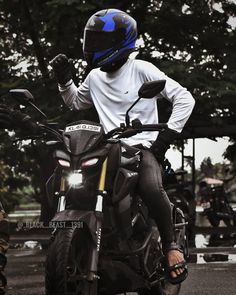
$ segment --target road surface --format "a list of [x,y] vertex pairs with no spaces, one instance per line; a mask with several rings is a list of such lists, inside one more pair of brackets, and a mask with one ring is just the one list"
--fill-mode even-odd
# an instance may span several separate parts
[[[182,286],[181,295],[231,295],[236,294],[236,264],[235,259],[236,253],[235,248],[223,248],[222,254],[220,248],[217,248],[217,253],[211,257],[209,249],[203,257],[204,248],[202,253],[194,254],[191,256],[195,263],[189,263],[189,276]],[[34,250],[18,248],[20,249],[10,249],[8,253],[8,264],[6,270],[6,274],[8,278],[8,295],[40,295],[44,294],[44,263],[46,250],[34,249]],[[227,252],[233,253],[228,256],[224,254]],[[205,262],[210,260],[216,260],[216,262]],[[222,262],[217,262],[217,260],[222,260]]]

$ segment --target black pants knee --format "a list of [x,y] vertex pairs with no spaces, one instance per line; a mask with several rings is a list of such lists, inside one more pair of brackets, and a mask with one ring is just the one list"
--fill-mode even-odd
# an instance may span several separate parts
[[172,212],[170,202],[162,184],[162,174],[161,167],[152,153],[146,150],[143,150],[143,156],[140,168],[139,184],[138,189],[141,197],[148,208],[150,216],[155,220],[159,230],[164,250],[167,246],[174,241],[174,237],[172,217]]

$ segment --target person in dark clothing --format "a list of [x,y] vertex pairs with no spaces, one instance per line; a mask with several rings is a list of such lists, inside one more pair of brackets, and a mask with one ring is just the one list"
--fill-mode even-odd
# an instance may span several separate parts
[[[77,88],[73,81],[68,58],[63,54],[57,55],[50,63],[53,69],[59,85],[59,90],[66,105],[71,109],[81,110],[95,106],[101,123],[106,132],[118,127],[120,123],[125,121],[125,112],[137,98],[139,89],[143,83],[156,80],[166,80],[165,89],[159,94],[173,103],[173,110],[168,122],[168,129],[162,132],[143,132],[123,141],[131,146],[140,145],[144,146],[139,181],[139,191],[142,198],[148,207],[151,216],[155,219],[161,235],[163,251],[166,255],[171,276],[177,279],[185,272],[183,253],[174,240],[171,207],[169,200],[163,188],[162,181],[161,164],[168,148],[176,134],[181,132],[193,109],[195,103],[191,94],[177,82],[167,76],[152,64],[142,60],[135,60],[128,57],[134,49],[137,36],[136,21],[125,12],[115,9],[106,9],[93,14],[85,26],[83,48],[85,58],[88,64],[92,69],[83,83]],[[158,116],[156,100],[147,100],[143,99],[130,112],[131,120],[139,118],[143,124],[158,124]]]

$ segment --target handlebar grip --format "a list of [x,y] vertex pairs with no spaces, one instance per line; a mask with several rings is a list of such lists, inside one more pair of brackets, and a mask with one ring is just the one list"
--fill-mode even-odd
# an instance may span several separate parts
[[125,125],[118,128],[116,128],[108,132],[105,137],[108,139],[109,138],[115,135],[120,134],[116,137],[119,138],[127,138],[142,132],[145,131],[163,131],[167,129],[168,129],[168,127],[167,123],[151,124],[147,124],[143,125],[140,121],[140,124],[136,124],[137,122],[134,123],[132,127],[127,128]]
[[165,123],[161,123],[159,124],[146,124],[139,127],[135,128],[126,129],[126,130],[122,132],[123,133],[119,135],[118,138],[127,138],[142,132],[147,131],[162,131],[168,129],[168,125]]
[[167,123],[159,123],[157,124],[148,124],[142,125],[142,127],[143,129],[148,128],[156,129],[156,131],[159,131],[163,129],[168,129],[168,127]]

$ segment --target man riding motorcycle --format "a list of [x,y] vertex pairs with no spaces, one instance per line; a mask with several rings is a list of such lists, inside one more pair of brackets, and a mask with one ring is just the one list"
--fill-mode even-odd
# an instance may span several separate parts
[[[125,12],[115,9],[106,9],[98,12],[91,16],[84,29],[83,53],[88,64],[92,69],[83,83],[77,88],[73,83],[69,60],[65,55],[59,54],[50,62],[59,85],[59,90],[66,105],[71,109],[81,110],[90,108],[94,105],[98,113],[100,122],[103,126],[106,132],[114,128],[119,127],[120,123],[125,121],[125,113],[128,107],[134,102],[138,95],[137,91],[144,82],[159,80],[166,80],[165,88],[160,94],[173,103],[173,110],[168,122],[168,129],[160,133],[156,132],[143,132],[123,141],[129,145],[142,147],[142,158],[138,191],[143,200],[148,207],[149,213],[155,220],[161,235],[163,252],[166,256],[170,283],[182,282],[187,277],[187,270],[181,248],[174,242],[174,236],[170,203],[162,184],[162,163],[165,154],[176,134],[181,132],[194,107],[194,100],[191,94],[178,83],[167,76],[152,64],[146,61],[130,59],[129,55],[134,49],[137,37],[137,28],[136,21]],[[158,124],[158,118],[157,105],[155,100],[143,100],[132,109],[130,114],[131,120],[140,119],[143,124]]]

